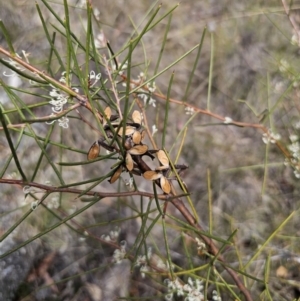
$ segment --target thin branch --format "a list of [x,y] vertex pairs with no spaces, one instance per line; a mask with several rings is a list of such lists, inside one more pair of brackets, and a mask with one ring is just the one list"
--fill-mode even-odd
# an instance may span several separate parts
[[[27,182],[22,180],[8,179],[3,178],[1,179],[0,180],[0,184],[7,184],[25,186],[34,187],[51,193],[58,192],[76,194],[80,195],[95,196],[102,198],[109,197],[121,197],[138,196],[142,196],[150,198],[155,198],[154,194],[145,192],[137,191],[129,191],[114,193],[94,191],[90,191],[84,192],[84,190],[77,189],[71,188],[65,188],[46,185],[34,182]],[[166,201],[171,199],[170,196],[160,194],[156,196],[161,200],[165,200]]]
[[112,86],[112,90],[114,94],[117,104],[118,113],[121,120],[123,119],[122,115],[122,111],[121,111],[119,95],[118,94],[115,87],[115,83],[112,78],[110,68],[109,68],[107,59],[104,57],[106,72],[108,76]]

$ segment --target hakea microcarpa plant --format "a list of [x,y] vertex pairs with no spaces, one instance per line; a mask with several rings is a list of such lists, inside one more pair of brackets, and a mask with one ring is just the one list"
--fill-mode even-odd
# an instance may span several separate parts
[[[136,110],[132,113],[132,122],[128,122],[124,125],[122,125],[122,121],[119,121],[117,115],[113,115],[111,110],[108,106],[104,111],[104,116],[102,116],[102,124],[108,138],[111,139],[118,139],[119,143],[123,142],[124,151],[121,151],[115,144],[109,145],[105,143],[105,138],[103,137],[94,143],[91,147],[88,153],[88,160],[93,160],[98,157],[100,150],[100,145],[107,149],[107,150],[120,153],[121,159],[109,181],[112,184],[119,178],[124,170],[136,175],[142,175],[146,180],[157,181],[156,183],[160,186],[164,193],[169,194],[171,191],[171,185],[169,179],[167,178],[167,174],[170,168],[169,164],[169,160],[166,154],[163,150],[149,150],[148,146],[142,142],[146,133],[142,125],[142,116],[140,112]],[[153,159],[156,157],[152,154],[156,154],[158,160],[161,165],[153,170],[149,170],[145,171],[141,170],[136,162],[138,159],[141,163],[141,157],[147,155]]]

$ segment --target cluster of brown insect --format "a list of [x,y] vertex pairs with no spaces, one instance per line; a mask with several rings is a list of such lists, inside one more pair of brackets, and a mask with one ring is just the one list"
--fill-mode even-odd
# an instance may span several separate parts
[[[120,176],[122,172],[126,171],[136,175],[142,176],[147,180],[155,181],[160,186],[164,193],[169,194],[171,191],[171,186],[169,180],[166,175],[170,169],[169,160],[166,154],[163,150],[150,150],[146,144],[143,144],[143,140],[145,136],[145,131],[142,125],[142,116],[140,112],[136,110],[132,112],[132,122],[126,122],[125,126],[122,122],[116,121],[119,116],[117,115],[112,115],[111,109],[108,106],[104,111],[104,117],[102,117],[102,124],[108,139],[103,137],[94,143],[91,147],[88,153],[88,160],[94,160],[99,156],[100,146],[102,146],[109,151],[119,153],[121,159],[109,181],[110,183],[114,183]],[[155,160],[155,155],[159,162],[159,166],[152,171],[147,164],[143,161],[142,156],[148,156]],[[118,147],[120,145],[124,146],[122,148]]]

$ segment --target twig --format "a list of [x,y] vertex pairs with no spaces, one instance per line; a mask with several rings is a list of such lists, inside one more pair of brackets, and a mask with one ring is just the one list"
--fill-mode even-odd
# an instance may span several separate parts
[[121,111],[119,95],[118,94],[115,87],[114,81],[112,80],[110,68],[109,68],[107,59],[104,57],[106,71],[112,86],[112,90],[114,94],[117,104],[118,113],[121,121],[123,119],[122,115],[122,111]]
[[[71,193],[74,194],[92,196],[97,196],[101,198],[110,197],[119,197],[138,196],[142,196],[150,198],[154,198],[154,194],[145,192],[137,191],[130,191],[114,193],[94,191],[90,191],[84,192],[84,190],[69,188],[58,187],[46,185],[34,182],[28,182],[21,180],[20,180],[1,178],[0,183],[7,184],[24,186],[28,186],[38,188],[52,193],[57,192]],[[156,196],[162,200],[169,200],[170,198],[169,196],[160,194]]]

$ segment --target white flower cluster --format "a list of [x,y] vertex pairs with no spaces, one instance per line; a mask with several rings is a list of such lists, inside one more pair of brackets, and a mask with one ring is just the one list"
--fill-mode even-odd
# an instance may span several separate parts
[[214,290],[212,293],[212,300],[215,301],[222,301],[222,299],[218,294],[218,292]]
[[[292,144],[288,145],[288,148],[292,156],[292,157],[290,160],[294,168],[294,174],[296,178],[300,178],[300,148],[299,137],[296,135],[290,135],[290,139],[291,143]],[[288,161],[287,161],[286,162],[288,165],[289,163]]]
[[126,250],[127,242],[124,240],[120,242],[120,249],[116,249],[114,252],[113,257],[113,262],[115,262],[117,264],[121,263],[123,259],[124,259],[126,254]]
[[[52,88],[52,89],[49,94],[51,96],[51,100],[48,103],[52,105],[52,109],[53,113],[49,116],[54,116],[57,114],[61,113],[63,110],[64,105],[68,102],[68,98],[69,96],[63,92],[59,91],[57,88],[50,84]],[[67,117],[63,116],[57,120],[59,124],[59,126],[63,127],[64,128],[68,128],[69,119]],[[59,81],[63,83],[66,83],[65,72],[63,72],[61,77]],[[46,122],[46,124],[51,124],[55,122],[56,120],[52,120],[54,121]],[[80,91],[76,88],[71,88],[77,93]]]
[[125,184],[128,188],[129,191],[133,191],[134,189],[134,179],[135,178],[131,177],[127,180],[126,178],[125,183]]
[[[155,82],[154,81],[151,83],[147,83],[146,86],[147,88],[145,89],[141,88],[137,91],[139,96],[144,102],[145,105],[148,104],[151,106],[156,107],[156,101],[155,99],[151,97],[151,94],[155,92],[156,88]],[[146,79],[146,77],[144,73],[142,72],[138,75],[138,79],[137,83],[139,84]]]
[[[156,100],[150,96],[156,91],[156,85],[154,81],[151,83],[147,83],[145,88],[140,88],[135,92],[137,92],[139,97],[143,100],[145,106],[146,105],[151,105],[154,107],[156,107]],[[138,76],[137,80],[133,80],[130,85],[131,89],[133,89],[138,86],[142,84],[145,81],[146,77],[144,73],[142,71]],[[126,86],[126,83],[123,83],[123,86]]]
[[154,91],[155,93],[156,87],[155,82],[153,82],[151,87],[150,83],[146,84],[146,86],[149,92],[147,93],[146,94],[144,89],[142,89],[142,88],[137,91],[138,92],[138,96],[143,100],[145,106],[147,104],[151,106],[156,107],[156,101],[153,97],[152,99],[151,95]]
[[102,240],[110,242],[116,242],[119,236],[121,229],[119,227],[115,227],[115,229],[110,231],[108,235],[104,234],[101,237]]
[[96,74],[95,71],[92,70],[89,75],[89,79],[91,82],[90,88],[91,87],[93,87],[101,78],[101,73]]
[[203,252],[207,251],[207,249],[205,243],[204,243],[201,241],[200,240],[198,237],[195,238],[197,245],[198,254],[202,254]]
[[195,112],[194,108],[190,107],[185,107],[186,115],[193,115]]
[[135,266],[140,268],[140,270],[142,278],[145,278],[145,273],[149,272],[150,270],[150,268],[147,263],[147,258],[148,258],[149,261],[152,255],[152,248],[149,247],[147,250],[147,256],[145,255],[140,255],[138,256],[136,261],[134,265]]
[[53,107],[52,106],[52,111],[57,114],[63,111],[63,107],[65,103],[66,104],[68,100],[68,96],[66,94],[62,93],[54,87],[52,85],[52,89],[49,94],[52,97],[50,101],[49,102]]
[[155,124],[153,125],[152,126],[152,138],[158,131],[158,130]]
[[266,133],[264,133],[262,139],[265,144],[270,143],[268,142],[275,143],[276,143],[276,141],[281,139],[281,138],[280,134],[272,133],[270,130]]
[[202,281],[201,281],[197,279],[194,281],[189,276],[188,281],[187,285],[183,283],[177,278],[173,281],[166,279],[165,282],[167,285],[168,293],[165,297],[165,300],[169,301],[173,300],[173,298],[175,294],[179,297],[181,296],[185,296],[185,301],[204,301],[204,296],[202,292],[204,287],[203,288]]
[[[2,59],[5,61],[10,65],[16,69],[21,71],[25,70],[20,64],[13,60],[14,59],[8,58],[10,59]],[[4,76],[9,77],[18,76],[17,73],[11,70],[12,73],[8,74],[4,71],[3,74]],[[29,53],[26,53],[23,49],[22,52],[23,56],[27,63],[28,63],[28,59]],[[18,54],[16,52],[16,56],[21,59],[23,58]]]
[[47,208],[52,209],[58,209],[60,205],[59,202],[59,197],[57,196],[53,196],[47,203]]
[[[127,61],[123,63],[121,67],[121,69],[118,74],[120,75],[120,76],[124,74],[124,72],[128,67],[128,63]],[[117,66],[113,65],[112,71],[116,71],[116,67]],[[126,86],[125,82],[124,84],[123,82],[123,86]]]

